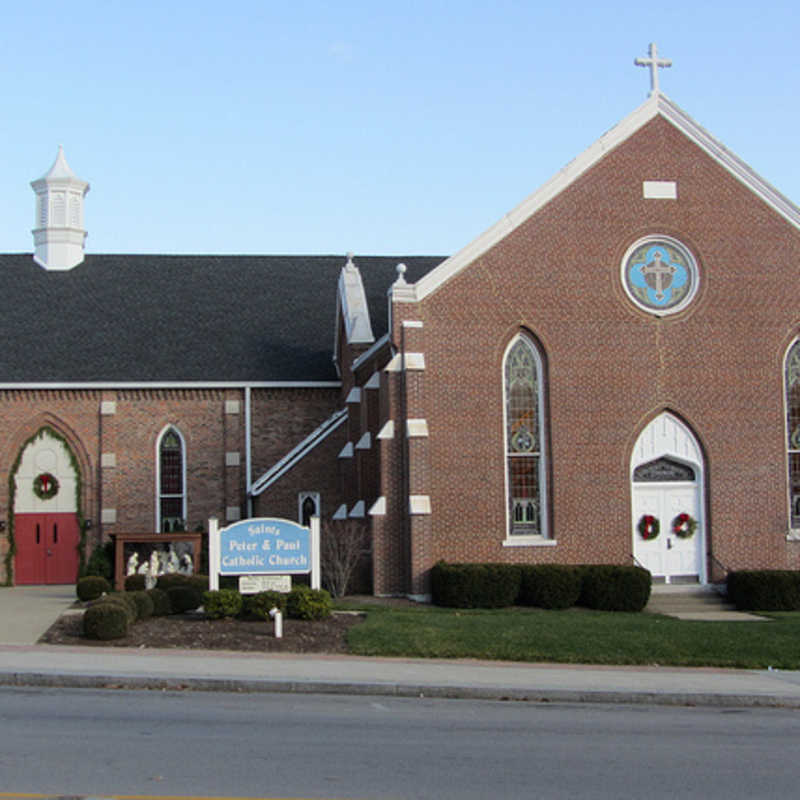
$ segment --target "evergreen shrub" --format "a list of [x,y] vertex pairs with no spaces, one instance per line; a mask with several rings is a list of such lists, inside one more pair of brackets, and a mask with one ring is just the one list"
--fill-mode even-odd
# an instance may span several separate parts
[[520,605],[540,607],[546,609],[565,609],[575,605],[578,601],[581,589],[581,577],[577,568],[567,565],[541,564],[519,566],[521,576],[519,594],[516,602]]
[[102,577],[111,582],[113,578],[113,570],[114,546],[113,542],[108,542],[94,548],[87,562],[84,574],[87,576],[97,576]]
[[83,614],[83,631],[86,638],[97,640],[107,640],[125,637],[128,633],[129,619],[127,611],[121,604],[110,602],[99,602],[88,608]]
[[165,616],[171,614],[171,608],[169,598],[165,590],[155,588],[145,591],[149,595],[153,602],[153,616]]
[[503,564],[449,564],[441,560],[433,568],[431,574],[432,599],[435,605],[463,608],[500,608],[514,605],[520,590],[521,571],[519,566]]
[[727,579],[727,592],[729,598],[739,610],[786,611],[800,610],[800,572],[784,570],[743,570],[731,572]]
[[92,602],[90,609],[100,605],[113,605],[123,609],[130,625],[134,624],[138,618],[138,608],[134,600],[130,599],[125,599],[124,593],[110,593]]
[[131,592],[138,591],[144,591],[146,588],[146,575],[134,574],[126,577],[124,583],[125,591]]
[[172,614],[178,614],[193,610],[199,607],[202,603],[203,597],[201,592],[193,586],[187,583],[169,586],[166,591],[169,601]]
[[261,620],[270,620],[269,612],[273,608],[277,608],[282,612],[286,612],[287,594],[281,592],[268,590],[260,592],[244,598],[243,608],[242,612],[244,616]]
[[241,613],[243,602],[242,597],[238,591],[230,589],[222,589],[214,591],[205,591],[203,595],[203,604],[206,616],[211,619],[217,619],[235,617]]
[[647,605],[651,589],[651,575],[648,570],[637,566],[613,565],[586,565],[578,568],[581,579],[581,590],[578,604],[595,610],[639,612]]
[[126,593],[135,601],[137,608],[137,619],[141,620],[146,619],[152,616],[154,609],[154,602],[151,596],[144,590]]
[[318,620],[330,616],[332,609],[332,601],[329,593],[323,589],[315,590],[303,585],[299,585],[292,588],[286,598],[286,610],[287,616],[294,619],[309,620]]
[[94,600],[100,597],[105,593],[111,592],[112,587],[108,580],[101,576],[86,576],[79,579],[76,584],[76,592],[78,599],[84,602]]

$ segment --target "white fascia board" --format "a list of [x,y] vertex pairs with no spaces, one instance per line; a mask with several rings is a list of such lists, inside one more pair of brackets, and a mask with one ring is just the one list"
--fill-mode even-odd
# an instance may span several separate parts
[[341,381],[292,381],[238,382],[206,381],[170,382],[22,382],[0,383],[0,390],[146,390],[169,389],[235,389],[284,388],[288,389],[303,388],[341,388]]
[[336,412],[310,434],[269,470],[252,484],[250,492],[251,496],[259,495],[296,464],[337,428],[347,420],[347,410],[344,409]]
[[800,228],[800,209],[758,175],[743,161],[730,151],[663,94],[656,93],[596,141],[531,195],[481,235],[419,280],[416,284],[400,287],[391,294],[394,302],[417,302],[422,300],[510,234],[608,154],[656,116],[661,115],[689,138],[777,212],[794,226]]
[[355,359],[351,368],[354,371],[359,368],[362,364],[377,353],[384,345],[388,344],[390,340],[389,334],[388,332],[374,342],[374,344],[367,350]]

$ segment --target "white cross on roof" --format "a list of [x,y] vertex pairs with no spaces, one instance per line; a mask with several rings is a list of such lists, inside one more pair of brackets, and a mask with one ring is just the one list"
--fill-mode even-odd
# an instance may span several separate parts
[[635,58],[634,63],[638,66],[649,67],[651,74],[651,90],[648,96],[652,96],[659,93],[658,69],[669,67],[673,64],[671,60],[658,57],[657,47],[655,43],[649,45],[649,58]]

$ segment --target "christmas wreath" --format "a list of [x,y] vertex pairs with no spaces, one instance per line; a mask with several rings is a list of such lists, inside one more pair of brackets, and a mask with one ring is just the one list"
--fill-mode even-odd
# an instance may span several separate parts
[[42,473],[35,478],[33,484],[33,491],[39,499],[46,500],[55,496],[59,490],[59,483],[55,476],[49,473]]
[[648,514],[642,516],[638,524],[638,531],[643,540],[650,540],[654,539],[659,535],[660,529],[660,523],[658,519],[652,515],[646,515]]
[[672,523],[672,532],[677,536],[684,539],[691,538],[694,534],[698,524],[696,520],[687,513],[684,512],[676,516]]

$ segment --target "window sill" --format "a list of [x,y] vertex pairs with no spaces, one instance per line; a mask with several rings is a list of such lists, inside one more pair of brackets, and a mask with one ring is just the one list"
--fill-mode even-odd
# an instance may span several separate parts
[[800,541],[800,529],[790,529],[786,537],[786,541]]
[[510,537],[505,539],[502,544],[505,547],[535,547],[539,546],[550,547],[557,545],[557,541],[553,539],[547,539],[541,536],[516,536],[512,538]]

